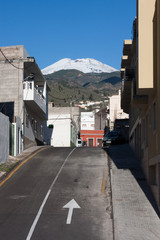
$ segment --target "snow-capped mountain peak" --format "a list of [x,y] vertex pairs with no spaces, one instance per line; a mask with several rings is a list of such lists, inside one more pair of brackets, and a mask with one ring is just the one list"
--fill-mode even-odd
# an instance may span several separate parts
[[64,58],[53,64],[41,70],[44,75],[50,74],[61,70],[66,70],[73,69],[78,70],[84,73],[99,73],[106,72],[110,73],[118,70],[114,68],[100,62],[94,59],[89,58],[85,58],[73,60],[69,58]]

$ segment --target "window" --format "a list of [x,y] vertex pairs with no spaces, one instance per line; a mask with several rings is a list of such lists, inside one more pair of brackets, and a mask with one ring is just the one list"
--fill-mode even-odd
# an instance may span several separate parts
[[37,122],[38,121],[34,120],[34,131],[37,132]]
[[53,129],[54,127],[54,125],[53,124],[49,124],[48,127],[49,128]]
[[152,117],[151,108],[149,110],[149,127],[151,127],[151,123],[152,119],[151,121]]
[[143,118],[142,121],[142,142],[146,141],[145,140],[145,118]]
[[147,149],[148,145],[148,114],[146,117],[146,126],[145,124],[146,129],[145,140],[145,145]]
[[32,118],[32,127],[34,127],[34,118]]
[[97,139],[97,147],[102,147],[102,139],[98,138],[100,139]]
[[88,143],[89,147],[93,147],[94,145],[94,139],[92,138],[88,138]]
[[156,129],[156,103],[154,103],[153,106],[153,131],[157,130]]
[[29,88],[32,89],[32,82],[29,83]]
[[156,165],[152,165],[154,166],[150,166],[149,169],[149,181],[151,185],[157,185],[157,176]]
[[27,112],[26,115],[26,127],[29,128],[29,116]]
[[43,136],[43,125],[40,126],[40,132],[42,138]]

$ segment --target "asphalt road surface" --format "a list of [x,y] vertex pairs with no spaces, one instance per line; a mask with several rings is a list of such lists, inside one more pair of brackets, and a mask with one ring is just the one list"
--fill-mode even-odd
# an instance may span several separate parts
[[48,148],[38,153],[34,156],[26,161],[0,188],[0,239],[5,240],[72,240],[113,240],[113,234],[110,192],[110,186],[109,181],[107,155],[101,148]]

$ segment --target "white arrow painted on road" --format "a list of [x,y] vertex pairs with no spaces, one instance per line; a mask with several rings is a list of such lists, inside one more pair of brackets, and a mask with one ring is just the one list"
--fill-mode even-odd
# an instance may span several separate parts
[[71,224],[71,222],[73,211],[74,208],[79,209],[80,207],[74,199],[72,199],[72,200],[68,202],[65,206],[62,207],[64,208],[68,208],[69,209],[67,219],[66,224]]

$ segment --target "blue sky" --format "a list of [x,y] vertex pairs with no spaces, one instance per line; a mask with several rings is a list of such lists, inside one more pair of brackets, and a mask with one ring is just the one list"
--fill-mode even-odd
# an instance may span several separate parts
[[132,24],[136,14],[136,0],[45,0],[29,0],[25,1],[19,0],[2,0],[1,3],[0,26],[1,31],[0,42],[0,46],[19,45],[24,45],[30,56],[34,56],[40,68],[42,69],[63,58],[69,58],[73,59],[82,58],[93,58],[113,67],[120,70],[120,68],[123,44],[124,39],[130,39],[132,35]]

